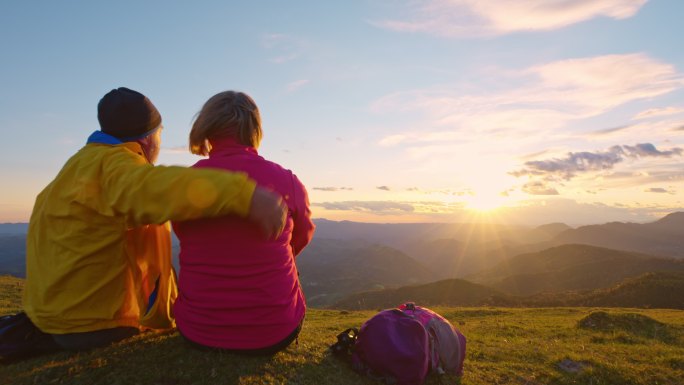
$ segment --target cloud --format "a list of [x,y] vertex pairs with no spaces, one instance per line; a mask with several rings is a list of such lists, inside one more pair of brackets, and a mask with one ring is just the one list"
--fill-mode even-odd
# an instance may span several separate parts
[[511,172],[511,175],[518,177],[527,175],[530,176],[543,176],[558,177],[569,181],[579,173],[612,169],[614,165],[621,162],[627,158],[663,157],[667,158],[677,155],[681,156],[684,149],[675,147],[670,150],[662,151],[658,150],[653,144],[647,143],[643,143],[632,146],[625,145],[621,146],[613,146],[608,151],[588,152],[569,152],[565,158],[555,158],[544,160],[528,161],[524,163],[525,167],[521,170]]
[[190,152],[187,146],[175,146],[171,147],[163,147],[161,148],[161,152],[167,154],[190,154]]
[[684,108],[676,107],[666,107],[664,108],[654,108],[643,111],[634,116],[632,119],[635,120],[657,117],[672,115],[684,112]]
[[410,213],[415,211],[414,206],[408,203],[389,201],[343,201],[339,202],[328,202],[312,203],[312,206],[322,207],[328,210],[354,211],[365,212],[371,212],[377,214],[383,214]]
[[387,186],[383,186],[385,185],[376,187],[378,190],[389,191],[390,191],[390,188]]
[[615,204],[611,205],[595,202],[580,203],[571,199],[556,197],[549,197],[542,199],[536,198],[523,202],[518,206],[506,208],[504,214],[512,221],[523,221],[523,223],[532,223],[541,224],[557,222],[561,222],[571,225],[582,225],[604,223],[613,221],[636,222],[651,222],[667,214],[682,209],[677,207],[652,204]]
[[621,162],[623,159],[619,151],[619,147],[615,147],[609,151],[592,153],[590,152],[583,152],[569,153],[566,158],[558,159],[558,158],[540,161],[529,161],[525,163],[527,170],[522,172],[534,175],[545,174],[562,174],[564,179],[571,179],[576,173],[590,171],[603,170],[612,168],[614,164]]
[[420,216],[426,215],[430,216],[459,215],[464,213],[466,209],[466,205],[465,201],[454,202],[434,201],[338,201],[334,202],[315,202],[310,205],[320,207],[330,211],[342,211],[385,216],[385,215]]
[[292,82],[287,85],[287,89],[290,93],[291,92],[295,91],[301,88],[310,82],[308,79],[301,79]]
[[281,64],[292,61],[300,57],[305,50],[307,45],[305,41],[285,34],[275,33],[263,35],[261,41],[261,46],[265,49],[273,56],[269,59],[272,63]]
[[[490,218],[508,224],[540,225],[557,222],[561,222],[574,226],[618,221],[637,222],[651,222],[669,213],[682,210],[680,204],[671,205],[651,204],[645,202],[606,204],[595,202],[580,203],[574,200],[555,196],[535,196],[516,205],[503,207],[498,210],[496,217]],[[389,201],[348,201],[344,202],[334,202],[312,203],[312,206],[322,207],[331,212],[323,215],[334,215],[332,211],[338,211],[339,218],[348,218],[358,214],[357,218],[363,222],[374,221],[373,215],[378,216],[380,222],[385,223],[388,216],[394,216],[398,218],[412,218],[412,222],[444,222],[467,223],[473,221],[473,216],[462,202],[448,203],[436,201],[397,202]]]
[[520,156],[520,159],[526,160],[529,159],[533,159],[545,154],[549,152],[549,150],[541,150],[543,151],[539,151],[532,153],[527,154]]
[[525,162],[525,168],[521,170],[510,173],[517,177],[528,175],[533,175],[560,174],[565,180],[570,179],[580,172],[602,170],[611,168],[615,164],[622,161],[622,157],[613,150],[605,152],[594,152],[596,153],[584,152],[568,153],[567,157],[563,158],[555,158],[546,160]]
[[645,189],[644,192],[657,193],[669,193],[671,192],[664,188],[647,188],[649,189]]
[[684,150],[681,148],[676,147],[670,150],[665,151],[661,151],[657,150],[653,144],[649,143],[644,143],[642,144],[638,144],[634,146],[621,146],[625,150],[625,154],[630,157],[666,157],[668,158],[672,156],[677,155],[681,156]]
[[[479,94],[463,94],[463,86],[439,87],[392,93],[377,100],[370,107],[377,113],[402,113],[417,112],[425,116],[427,122],[420,124],[434,128],[402,133],[395,133],[380,140],[379,144],[385,146],[404,144],[418,145],[429,142],[464,141],[478,133],[485,135],[493,133],[515,137],[529,137],[532,132],[536,135],[565,126],[569,122],[599,115],[621,105],[638,100],[659,96],[673,91],[684,86],[684,80],[672,65],[660,62],[645,55],[638,54],[613,55],[563,60],[535,66],[518,71],[499,71],[501,77],[494,79],[499,89]],[[462,135],[466,129],[469,136]]]
[[554,30],[598,17],[607,17],[615,19],[625,19],[634,16],[648,0],[584,0],[562,1],[536,0],[425,0],[409,2],[409,6],[400,8],[406,12],[406,16],[392,20],[373,21],[372,24],[378,27],[401,32],[416,32],[448,37],[473,37],[492,36],[524,31]]
[[591,135],[596,136],[601,136],[621,131],[631,127],[630,125],[622,125],[624,126],[620,126],[609,128],[603,129],[592,132]]
[[558,191],[555,188],[547,186],[544,182],[538,181],[534,181],[527,183],[522,187],[522,191],[531,195],[559,195]]
[[329,192],[340,191],[351,191],[354,189],[350,187],[337,187],[327,186],[325,187],[314,187],[312,188],[313,190]]

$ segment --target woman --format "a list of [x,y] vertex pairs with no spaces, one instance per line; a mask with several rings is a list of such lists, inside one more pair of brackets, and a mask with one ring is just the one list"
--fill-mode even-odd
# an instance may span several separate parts
[[[281,195],[288,208],[288,216],[284,231],[275,239],[266,239],[255,225],[236,216],[173,223],[181,247],[180,256],[179,297],[175,303],[174,312],[179,331],[190,342],[201,346],[249,354],[273,354],[287,347],[298,336],[305,313],[305,304],[294,259],[310,241],[314,232],[306,189],[292,172],[259,156],[257,150],[262,137],[261,120],[258,108],[249,96],[241,92],[227,91],[215,95],[206,102],[195,120],[190,135],[190,149],[192,153],[209,157],[192,166],[198,168],[214,168],[244,172],[261,186],[268,188]],[[212,201],[216,196],[203,196],[201,200]]]

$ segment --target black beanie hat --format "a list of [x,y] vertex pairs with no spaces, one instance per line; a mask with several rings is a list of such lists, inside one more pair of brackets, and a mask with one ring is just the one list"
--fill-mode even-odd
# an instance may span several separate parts
[[143,137],[152,130],[158,127],[161,123],[161,115],[149,99],[139,92],[123,87],[108,92],[98,103],[98,119],[102,132],[113,136],[119,139],[135,139]]

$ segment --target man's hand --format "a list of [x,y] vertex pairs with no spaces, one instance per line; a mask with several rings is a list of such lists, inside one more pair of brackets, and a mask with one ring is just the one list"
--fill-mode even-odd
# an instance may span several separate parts
[[258,186],[257,186],[253,194],[248,218],[260,226],[265,235],[270,239],[274,239],[281,235],[284,228],[287,215],[287,208],[282,199],[278,194]]

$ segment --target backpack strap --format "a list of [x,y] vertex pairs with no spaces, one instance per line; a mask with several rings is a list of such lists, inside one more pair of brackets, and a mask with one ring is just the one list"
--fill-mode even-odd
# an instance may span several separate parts
[[345,358],[350,358],[353,352],[355,344],[357,340],[359,331],[355,328],[350,328],[345,330],[337,335],[337,342],[330,346],[330,350],[337,356]]
[[61,349],[54,341],[51,335],[45,333],[38,329],[24,312],[22,312],[12,315],[4,316],[0,318],[0,362],[4,363],[18,360],[42,354],[51,353]]

